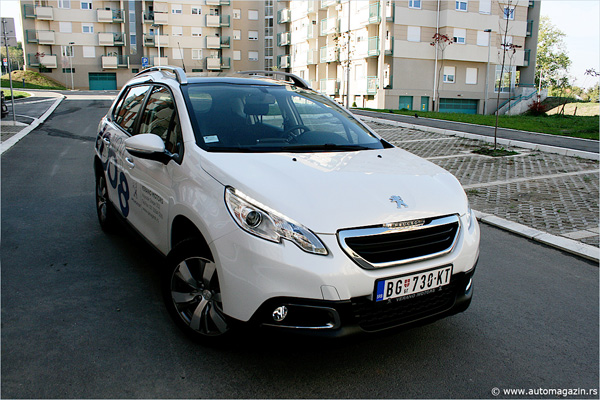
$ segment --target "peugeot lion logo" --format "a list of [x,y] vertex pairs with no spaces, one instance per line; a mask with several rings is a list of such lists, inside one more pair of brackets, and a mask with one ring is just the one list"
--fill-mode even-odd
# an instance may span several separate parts
[[396,202],[397,204],[397,208],[402,208],[402,206],[407,208],[408,206],[403,200],[400,196],[391,196],[390,199],[391,202]]

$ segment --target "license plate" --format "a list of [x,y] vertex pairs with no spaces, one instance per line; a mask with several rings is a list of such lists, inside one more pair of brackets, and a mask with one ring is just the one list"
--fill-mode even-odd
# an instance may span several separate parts
[[375,302],[391,299],[396,299],[432,290],[450,283],[452,272],[452,265],[448,265],[440,268],[423,272],[376,281]]

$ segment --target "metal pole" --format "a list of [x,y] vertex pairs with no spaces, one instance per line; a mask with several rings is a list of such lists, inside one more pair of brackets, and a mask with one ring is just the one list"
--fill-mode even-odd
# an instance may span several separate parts
[[157,39],[158,58],[158,66],[161,66],[161,59],[160,40],[160,27],[161,25],[156,24],[152,24],[152,26],[157,28],[157,35],[156,33]]
[[349,0],[347,4],[348,6],[348,19],[347,42],[347,72],[346,81],[347,79],[346,88],[346,109],[349,110],[350,106],[349,100],[350,96],[350,21],[351,17],[350,4]]
[[489,67],[490,59],[491,37],[491,29],[487,29],[483,31],[488,33],[488,56],[486,68],[485,91],[485,95],[483,111],[483,115],[487,114],[488,93],[489,77]]
[[[433,93],[432,106],[434,113],[436,110],[437,83],[438,75],[438,42],[434,41],[435,45],[435,55],[434,74]],[[440,13],[440,0],[438,0],[437,5],[436,29],[436,35],[440,34],[439,33]]]
[[2,18],[3,34],[5,43],[7,60],[7,69],[9,76],[10,87],[11,95],[11,100],[13,119],[13,124],[16,124],[16,118],[14,98],[12,78],[10,60],[8,48],[8,40],[6,28],[6,20]]
[[70,48],[70,56],[69,58],[70,62],[70,66],[71,84],[72,90],[74,90],[73,72],[72,61],[74,54],[74,47],[73,49],[74,42],[69,42]]

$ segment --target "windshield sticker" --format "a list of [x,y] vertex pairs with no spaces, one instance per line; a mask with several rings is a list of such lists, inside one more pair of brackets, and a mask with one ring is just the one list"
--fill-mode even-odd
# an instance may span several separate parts
[[219,142],[219,139],[217,135],[214,135],[210,136],[204,136],[204,142],[207,144],[212,143]]

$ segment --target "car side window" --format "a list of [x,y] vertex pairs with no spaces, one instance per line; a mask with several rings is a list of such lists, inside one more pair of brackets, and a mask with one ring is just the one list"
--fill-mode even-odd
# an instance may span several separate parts
[[155,86],[151,91],[145,108],[142,114],[139,132],[140,134],[147,133],[154,134],[160,137],[165,144],[166,150],[173,154],[180,154],[182,143],[182,135],[179,120],[172,95],[166,87],[160,86]]
[[122,106],[118,111],[115,120],[115,122],[131,135],[134,135],[135,124],[136,118],[140,111],[147,92],[150,86],[143,85],[141,86],[132,87],[128,92],[124,99]]

